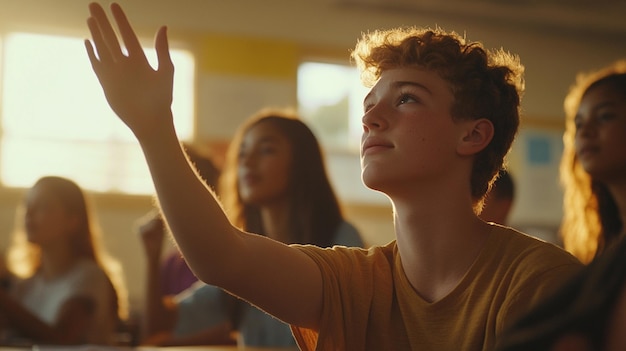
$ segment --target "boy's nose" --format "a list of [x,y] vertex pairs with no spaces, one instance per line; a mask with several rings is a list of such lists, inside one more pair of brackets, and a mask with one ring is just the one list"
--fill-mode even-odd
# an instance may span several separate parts
[[377,129],[383,129],[387,127],[387,122],[382,112],[382,108],[377,105],[368,110],[364,115],[362,119],[364,130]]

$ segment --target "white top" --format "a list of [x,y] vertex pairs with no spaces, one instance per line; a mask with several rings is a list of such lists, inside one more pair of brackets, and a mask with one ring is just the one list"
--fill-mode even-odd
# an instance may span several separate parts
[[29,278],[17,282],[13,289],[13,295],[29,310],[43,321],[49,324],[54,324],[62,305],[69,299],[79,296],[90,297],[96,306],[95,314],[87,333],[84,337],[83,343],[96,344],[110,344],[114,341],[115,324],[114,291],[107,275],[95,262],[88,260],[82,260],[72,269],[65,274],[52,280],[48,280],[38,273]]

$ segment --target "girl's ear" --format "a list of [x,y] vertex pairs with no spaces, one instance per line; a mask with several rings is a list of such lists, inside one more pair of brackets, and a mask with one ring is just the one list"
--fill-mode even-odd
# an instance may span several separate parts
[[460,155],[467,156],[476,154],[483,150],[492,140],[494,133],[494,128],[492,122],[487,119],[484,118],[480,119],[461,122],[464,125],[461,137],[457,147],[457,151]]

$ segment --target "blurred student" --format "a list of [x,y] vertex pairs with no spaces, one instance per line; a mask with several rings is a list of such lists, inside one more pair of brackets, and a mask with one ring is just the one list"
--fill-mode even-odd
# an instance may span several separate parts
[[[244,230],[260,234],[285,243],[313,244],[323,247],[337,245],[362,247],[364,243],[355,227],[345,220],[327,175],[321,149],[313,133],[298,117],[293,111],[286,109],[262,109],[248,119],[238,130],[230,145],[220,183],[219,193],[226,211],[235,225]],[[151,314],[149,319],[154,325],[157,320],[169,325],[162,330],[173,331],[170,338],[157,337],[161,342],[170,345],[202,343],[209,344],[235,342],[230,336],[235,329],[239,335],[239,342],[246,346],[279,347],[295,346],[295,341],[288,325],[213,286],[198,285],[174,298],[174,302],[162,306],[170,306],[170,313]]]
[[[192,287],[198,280],[187,264],[183,256],[176,247],[163,259],[162,252],[167,229],[160,212],[156,209],[147,214],[139,220],[137,229],[145,250],[147,262],[146,285],[145,289],[146,293],[143,320],[143,342],[149,339],[151,343],[165,343],[169,338],[166,334],[155,331],[155,327],[165,322],[173,322],[165,310],[174,308],[172,304],[176,295]],[[216,189],[219,176],[219,170],[208,154],[202,152],[197,148],[189,144],[183,143],[182,146],[190,161],[201,179],[205,182],[206,186],[212,189]],[[223,340],[212,339],[218,344],[228,344],[232,339],[227,333],[227,337]],[[189,338],[183,343],[192,345],[203,340]],[[215,300],[216,305],[211,308],[217,310],[224,307],[221,301]],[[203,311],[208,314],[209,307]],[[159,322],[163,318],[168,320]],[[224,304],[231,303],[225,300]],[[198,325],[195,321],[192,325]],[[214,313],[220,315],[219,311]]]
[[552,297],[531,311],[512,327],[503,338],[499,349],[503,351],[526,350],[542,350],[609,351],[626,349],[626,335],[623,330],[626,323],[626,233],[623,225],[626,219],[626,114],[626,61],[620,61],[596,71],[579,75],[565,101],[566,115],[565,147],[561,167],[561,174],[565,189],[563,236],[566,247],[586,262],[590,262],[588,267]]
[[126,315],[126,295],[119,264],[106,254],[95,229],[94,216],[90,212],[85,195],[79,186],[71,180],[61,177],[47,176],[39,179],[28,191],[23,206],[18,211],[20,217],[17,222],[13,243],[9,250],[9,267],[19,278],[8,292],[0,289],[0,317],[5,319],[8,327],[8,339],[3,343],[70,344],[96,344],[109,345],[117,343],[116,334],[121,321]]
[[565,100],[566,120],[566,130],[564,134],[564,151],[562,156],[560,172],[564,188],[563,219],[561,229],[561,234],[565,248],[586,263],[601,253],[617,239],[626,234],[624,226],[626,218],[626,188],[624,184],[626,177],[626,60],[615,63],[598,71],[580,75]]
[[363,134],[361,153],[362,180],[369,188],[385,193],[393,203],[396,240],[368,249],[289,244],[251,233],[233,224],[212,193],[206,189],[189,166],[176,135],[171,112],[173,63],[169,57],[165,26],[156,35],[159,69],[152,69],[120,5],[110,6],[128,52],[127,58],[101,5],[92,3],[88,23],[93,40],[85,43],[91,63],[112,108],[136,135],[151,170],[162,210],[176,241],[196,275],[205,282],[222,287],[291,325],[299,347],[304,350],[408,350],[412,349],[465,350],[493,349],[501,331],[580,268],[580,263],[566,251],[508,228],[484,222],[477,216],[485,194],[510,147],[518,128],[522,69],[516,58],[502,51],[487,51],[477,42],[466,43],[461,36],[438,29],[401,28],[364,34],[352,55],[362,71],[364,81],[371,89],[364,101]]
[[626,334],[624,328],[626,321],[626,238],[620,236],[612,246],[607,248],[603,254],[597,257],[578,274],[553,295],[540,303],[516,322],[502,337],[496,351],[618,351],[626,350]]
[[[175,247],[163,258],[161,255],[166,226],[158,210],[156,209],[147,214],[139,220],[138,227],[140,234],[144,234],[144,232],[151,232],[147,236],[154,237],[151,241],[150,245],[157,245],[152,252],[159,255],[155,257],[148,257],[149,261],[148,266],[148,278],[154,274],[160,274],[158,283],[160,292],[162,296],[175,295],[183,291],[193,285],[198,280],[187,264],[179,250]],[[198,172],[198,174],[211,189],[216,188],[220,171],[213,161],[209,154],[190,144],[183,143],[183,147],[190,161]],[[154,287],[148,290],[149,294],[156,292]],[[154,262],[149,260],[154,258]],[[161,237],[161,241],[157,240]]]
[[500,170],[498,174],[485,198],[484,205],[482,210],[480,216],[484,221],[507,225],[509,217],[515,198],[515,185],[512,177],[509,172],[505,170]]

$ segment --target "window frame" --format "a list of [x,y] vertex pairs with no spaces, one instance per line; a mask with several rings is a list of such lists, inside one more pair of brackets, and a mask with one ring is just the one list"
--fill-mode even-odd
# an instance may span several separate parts
[[[177,42],[172,42],[169,50],[180,50],[181,54],[188,55],[191,65],[186,71],[178,69],[176,73],[186,72],[186,77],[191,77],[192,81],[183,90],[187,92],[184,96],[189,96],[190,100],[183,109],[190,118],[185,120],[186,124],[186,131],[181,139],[182,141],[191,142],[196,139],[198,133],[197,126],[197,95],[199,55],[187,45]],[[110,194],[125,197],[142,197],[151,196],[155,193],[150,179],[147,186],[141,181],[144,186],[140,192],[125,191],[123,187],[115,187],[116,181],[100,184],[96,186],[89,184],[84,184],[67,173],[44,170],[32,172],[29,178],[42,176],[46,174],[53,174],[70,177],[78,182],[86,191],[103,194]],[[6,44],[11,35],[29,35],[58,37],[62,39],[68,38],[77,42],[80,46],[85,64],[90,65],[82,43],[83,39],[77,35],[51,31],[20,29],[12,29],[10,30],[0,30],[0,47],[2,54],[0,58],[0,68],[5,71]],[[145,164],[143,156],[136,140],[133,136],[131,139],[117,139],[123,141],[108,148],[102,148],[108,152],[120,146],[125,147],[135,144],[141,160]],[[8,184],[0,177],[0,190],[8,190],[15,189],[19,191],[31,186],[27,184]],[[153,44],[144,38],[140,38],[144,47],[151,48],[146,54],[154,67],[156,60],[156,55],[151,47]],[[0,112],[0,147],[4,142],[7,132],[3,129],[5,105],[3,102]],[[124,128],[130,133],[126,126],[113,114],[102,94],[102,101],[115,120],[113,123],[119,123],[119,127]],[[117,136],[106,138],[96,138],[86,142],[95,142],[99,144],[107,144],[115,140]],[[0,70],[0,100],[5,98],[4,74]],[[145,165],[146,172],[138,173],[141,178],[149,179],[149,173]],[[0,167],[7,167],[1,159]],[[176,114],[180,126],[181,116]],[[90,71],[96,83],[95,74]],[[47,140],[54,143],[54,137]],[[0,157],[2,157],[3,150],[0,150]],[[79,141],[79,138],[74,138],[73,141]],[[97,89],[101,92],[99,85]]]

